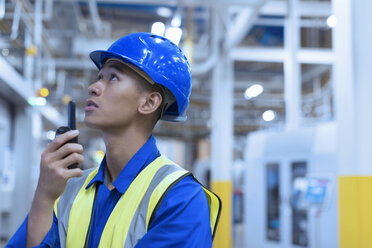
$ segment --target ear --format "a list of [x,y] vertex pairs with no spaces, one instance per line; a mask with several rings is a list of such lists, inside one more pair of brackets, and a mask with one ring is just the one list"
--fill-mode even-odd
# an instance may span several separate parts
[[138,112],[144,115],[147,115],[152,113],[156,111],[161,104],[162,102],[162,97],[160,93],[158,92],[153,92],[145,94],[141,100],[140,104],[138,108]]

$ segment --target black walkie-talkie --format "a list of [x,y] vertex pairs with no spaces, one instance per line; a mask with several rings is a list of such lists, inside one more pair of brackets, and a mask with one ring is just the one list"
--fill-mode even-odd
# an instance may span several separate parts
[[[76,110],[75,103],[72,101],[71,100],[68,104],[68,124],[67,128],[66,126],[59,127],[56,132],[55,139],[59,135],[71,130],[75,130],[76,128]],[[69,143],[78,143],[78,137],[76,137],[66,142]],[[70,169],[77,168],[77,164],[73,164],[67,167]]]

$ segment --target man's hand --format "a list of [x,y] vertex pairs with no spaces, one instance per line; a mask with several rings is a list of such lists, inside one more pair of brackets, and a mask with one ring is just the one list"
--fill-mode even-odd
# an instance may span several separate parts
[[64,192],[68,180],[73,177],[78,177],[82,176],[82,171],[80,168],[68,169],[69,166],[75,163],[79,165],[84,161],[82,145],[74,143],[65,143],[78,135],[78,130],[72,130],[60,135],[47,145],[41,156],[40,171],[39,179],[32,205],[28,218],[27,233],[27,247],[32,247],[40,244],[52,226],[53,220],[53,209],[55,200]]
[[41,194],[46,198],[54,202],[64,191],[68,180],[72,177],[78,177],[82,176],[82,172],[81,168],[69,169],[67,167],[75,163],[80,164],[84,161],[83,153],[83,149],[82,145],[75,143],[65,143],[78,135],[78,130],[72,130],[60,135],[50,143],[46,147],[41,156],[40,171],[40,176],[36,192]]

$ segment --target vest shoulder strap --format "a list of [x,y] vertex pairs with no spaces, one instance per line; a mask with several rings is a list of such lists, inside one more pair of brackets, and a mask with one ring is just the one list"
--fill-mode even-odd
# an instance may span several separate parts
[[71,178],[68,182],[66,188],[64,192],[56,201],[54,207],[54,211],[58,219],[58,227],[61,247],[63,248],[66,247],[66,239],[68,227],[70,212],[72,206],[75,198],[78,193],[82,187],[85,183],[91,180],[87,180],[88,176],[93,172],[95,172],[94,175],[98,172],[98,167],[89,169],[83,171],[83,175],[79,178]]

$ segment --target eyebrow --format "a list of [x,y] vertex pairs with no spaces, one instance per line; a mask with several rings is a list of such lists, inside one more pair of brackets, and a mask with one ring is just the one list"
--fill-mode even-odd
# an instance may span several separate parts
[[[116,62],[112,63],[109,63],[111,64],[107,65],[108,68],[112,68],[122,73],[124,73],[124,71],[125,71],[123,67],[124,67],[121,63],[117,63]],[[105,66],[103,66],[100,71],[102,71],[104,67]]]
[[124,72],[123,66],[120,66],[116,64],[111,64],[107,67],[112,68],[113,68],[122,73]]

